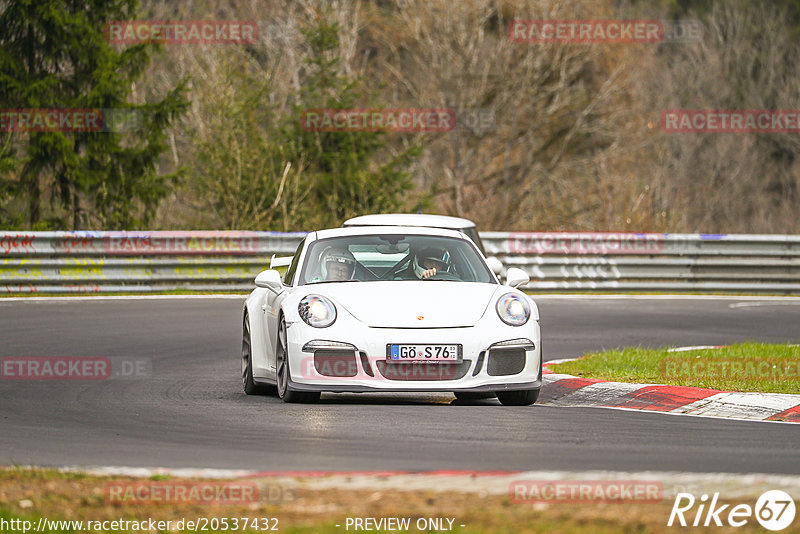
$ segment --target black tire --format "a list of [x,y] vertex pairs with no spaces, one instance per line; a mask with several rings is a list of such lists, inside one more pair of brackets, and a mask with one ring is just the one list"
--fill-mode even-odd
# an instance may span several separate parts
[[526,406],[534,404],[538,398],[541,389],[532,389],[530,390],[506,391],[498,391],[496,394],[500,402],[505,406]]
[[275,394],[276,390],[271,386],[257,384],[254,382],[252,368],[252,356],[251,335],[248,315],[245,314],[243,323],[242,348],[242,384],[244,392],[248,395],[260,395]]
[[293,391],[288,388],[288,384],[290,380],[290,372],[287,360],[286,353],[287,338],[285,321],[282,315],[279,322],[276,351],[276,373],[277,391],[278,395],[284,402],[291,403],[310,403],[317,402],[320,398],[320,392],[305,392]]
[[458,400],[467,401],[490,399],[495,398],[496,394],[492,392],[476,392],[456,391],[453,392],[455,396]]

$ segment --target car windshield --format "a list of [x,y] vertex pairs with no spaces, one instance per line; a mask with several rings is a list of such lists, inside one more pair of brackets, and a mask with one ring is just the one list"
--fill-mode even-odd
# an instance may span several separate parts
[[329,282],[362,281],[434,280],[489,283],[497,283],[486,265],[471,243],[463,239],[440,236],[382,234],[378,235],[358,235],[324,239],[313,242],[307,251],[302,274],[298,285]]
[[485,249],[479,235],[475,227],[469,227],[461,230],[464,234],[468,236],[478,247],[485,256],[486,254]]

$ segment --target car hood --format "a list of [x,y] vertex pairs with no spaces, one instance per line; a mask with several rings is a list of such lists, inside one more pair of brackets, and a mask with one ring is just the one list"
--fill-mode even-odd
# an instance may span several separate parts
[[342,306],[358,320],[372,327],[417,328],[426,328],[472,326],[482,317],[493,296],[500,286],[487,283],[469,283],[446,281],[387,281],[381,282],[336,283],[304,286],[310,293],[317,293],[332,298],[338,306]]

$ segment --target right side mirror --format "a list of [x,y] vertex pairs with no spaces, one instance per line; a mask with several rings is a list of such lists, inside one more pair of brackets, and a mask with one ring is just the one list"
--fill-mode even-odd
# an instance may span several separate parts
[[502,264],[498,258],[494,256],[489,256],[491,257],[486,258],[486,264],[495,275],[499,276],[502,272],[503,268]]
[[530,280],[530,276],[526,272],[521,269],[514,267],[508,269],[506,276],[506,285],[510,286],[514,288],[518,288],[519,286],[527,284]]
[[280,274],[277,270],[271,269],[260,272],[255,279],[255,286],[268,289],[276,293],[280,293],[282,291],[283,287]]

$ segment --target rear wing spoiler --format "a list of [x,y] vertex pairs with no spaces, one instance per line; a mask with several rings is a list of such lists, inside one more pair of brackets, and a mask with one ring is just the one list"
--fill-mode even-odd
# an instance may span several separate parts
[[275,269],[281,267],[286,267],[290,265],[294,257],[290,256],[278,257],[274,254],[273,254],[270,261],[270,269]]

